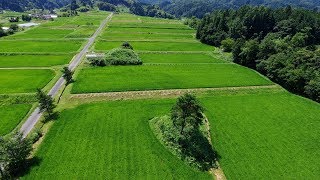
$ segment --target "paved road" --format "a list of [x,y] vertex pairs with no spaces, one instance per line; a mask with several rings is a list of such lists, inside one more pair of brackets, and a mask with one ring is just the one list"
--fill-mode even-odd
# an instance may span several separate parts
[[[93,44],[96,38],[107,24],[110,19],[111,19],[113,14],[110,14],[101,24],[92,37],[90,37],[87,43],[84,47],[80,52],[80,53],[75,56],[72,62],[68,66],[71,71],[75,70],[75,69],[80,63],[89,49]],[[23,135],[23,137],[25,137],[29,134],[41,117],[42,115],[39,108],[36,108],[28,118],[21,128],[20,131]],[[63,77],[60,77],[59,79],[49,92],[48,95],[54,97],[64,85],[65,81]]]

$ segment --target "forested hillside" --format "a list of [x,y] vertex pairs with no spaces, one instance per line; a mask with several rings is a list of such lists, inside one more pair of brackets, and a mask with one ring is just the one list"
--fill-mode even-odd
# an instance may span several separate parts
[[284,7],[288,5],[296,7],[301,7],[309,9],[319,9],[320,5],[320,0],[140,0],[141,2],[156,3],[161,3],[161,7],[168,12],[177,16],[193,16],[202,17],[206,13],[211,12],[216,9],[224,9],[231,8],[236,9],[244,5],[264,5],[276,8],[279,7]]
[[293,92],[303,95],[320,102],[320,50],[318,46],[320,43],[320,14],[315,12],[299,9],[293,9],[290,7],[273,10],[265,7],[253,7],[245,6],[237,10],[222,10],[216,11],[209,15],[206,15],[201,21],[198,27],[197,38],[203,42],[211,45],[220,46],[226,51],[233,51],[234,62],[257,70],[266,75],[271,79]]

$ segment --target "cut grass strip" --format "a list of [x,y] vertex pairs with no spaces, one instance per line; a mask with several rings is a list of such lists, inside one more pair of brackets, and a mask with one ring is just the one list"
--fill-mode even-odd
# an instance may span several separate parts
[[1,69],[0,72],[0,94],[21,93],[35,93],[37,88],[42,88],[53,78],[55,74],[54,71],[47,69],[9,69]]
[[265,85],[269,85],[273,83],[249,69],[232,64],[207,64],[201,65],[197,64],[191,65],[185,64],[187,65],[152,65],[116,67],[92,68],[86,68],[81,70],[73,86],[72,93],[95,93],[102,92],[125,91],[147,90],[168,89],[206,88],[223,87]]

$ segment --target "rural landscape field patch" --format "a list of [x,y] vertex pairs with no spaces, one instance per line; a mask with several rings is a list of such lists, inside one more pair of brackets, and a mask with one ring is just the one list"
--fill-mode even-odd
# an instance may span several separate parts
[[243,68],[237,65],[229,64],[204,64],[191,65],[188,64],[184,65],[145,65],[137,67],[132,66],[124,67],[84,68],[77,78],[72,91],[74,93],[108,92],[115,91],[151,90],[158,89],[175,89],[198,88],[231,87],[229,86],[250,86],[269,85],[273,83],[271,82],[251,70]]
[[166,178],[171,179],[175,178],[182,179],[190,178],[197,179],[212,179],[211,175],[206,172],[195,171],[170,153],[161,145],[153,134],[149,127],[148,120],[158,115],[166,113],[170,110],[170,105],[175,101],[160,101],[156,102],[151,100],[147,101],[134,101],[112,102],[82,105],[73,109],[65,110],[50,130],[37,153],[37,157],[41,159],[40,166],[34,167],[28,175],[22,179],[42,179],[48,177],[53,177],[59,179],[76,179],[80,178],[109,179],[159,179]]

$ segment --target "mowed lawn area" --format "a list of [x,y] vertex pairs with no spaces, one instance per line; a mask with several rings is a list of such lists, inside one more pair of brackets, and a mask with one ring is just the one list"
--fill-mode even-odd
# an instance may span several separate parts
[[25,55],[11,54],[13,55],[8,55],[0,56],[0,66],[1,68],[12,67],[47,67],[59,65],[68,64],[71,60],[73,56],[73,54],[53,55]]
[[220,163],[228,179],[319,179],[320,175],[320,108],[319,104],[285,92],[273,93],[269,93],[244,94],[215,96],[202,98],[201,101],[207,110],[206,114],[210,120],[212,137],[214,146],[221,156]]
[[47,85],[52,78],[54,78],[55,74],[53,70],[47,69],[1,69],[0,72],[0,94],[21,93],[35,93],[37,88],[42,88]]
[[[133,46],[135,50],[140,51],[213,51],[214,47],[204,44],[202,44],[196,41],[194,42],[176,42],[156,41],[129,41],[129,43]],[[95,45],[95,49],[98,50],[110,50],[114,48],[120,47],[123,42],[124,41],[111,41],[99,40]]]
[[198,63],[227,63],[227,62],[222,60],[215,56],[212,56],[208,54],[204,53],[184,53],[186,54],[180,53],[181,54],[175,53],[139,53],[140,58],[142,59],[143,63],[157,63],[162,64],[160,63],[179,64]]
[[170,110],[173,100],[157,102],[153,100],[147,101],[123,101],[81,105],[81,106],[61,112],[60,118],[54,124],[46,136],[35,156],[40,159],[40,164],[32,169],[23,179],[29,179],[36,180],[52,178],[57,179],[212,179],[212,176],[206,172],[199,172],[194,170],[169,152],[158,141],[149,127],[148,120],[156,116],[167,114]]
[[269,85],[273,83],[253,71],[233,64],[186,64],[180,64],[178,65],[154,65],[107,67],[99,68],[96,67],[92,68],[84,68],[78,76],[73,86],[72,93],[87,93],[100,92],[123,91],[145,90],[166,89],[204,88],[239,86],[250,86]]
[[0,137],[9,133],[14,129],[15,129],[20,122],[23,118],[28,112],[31,108],[31,105],[29,104],[15,104],[11,105],[0,105]]

